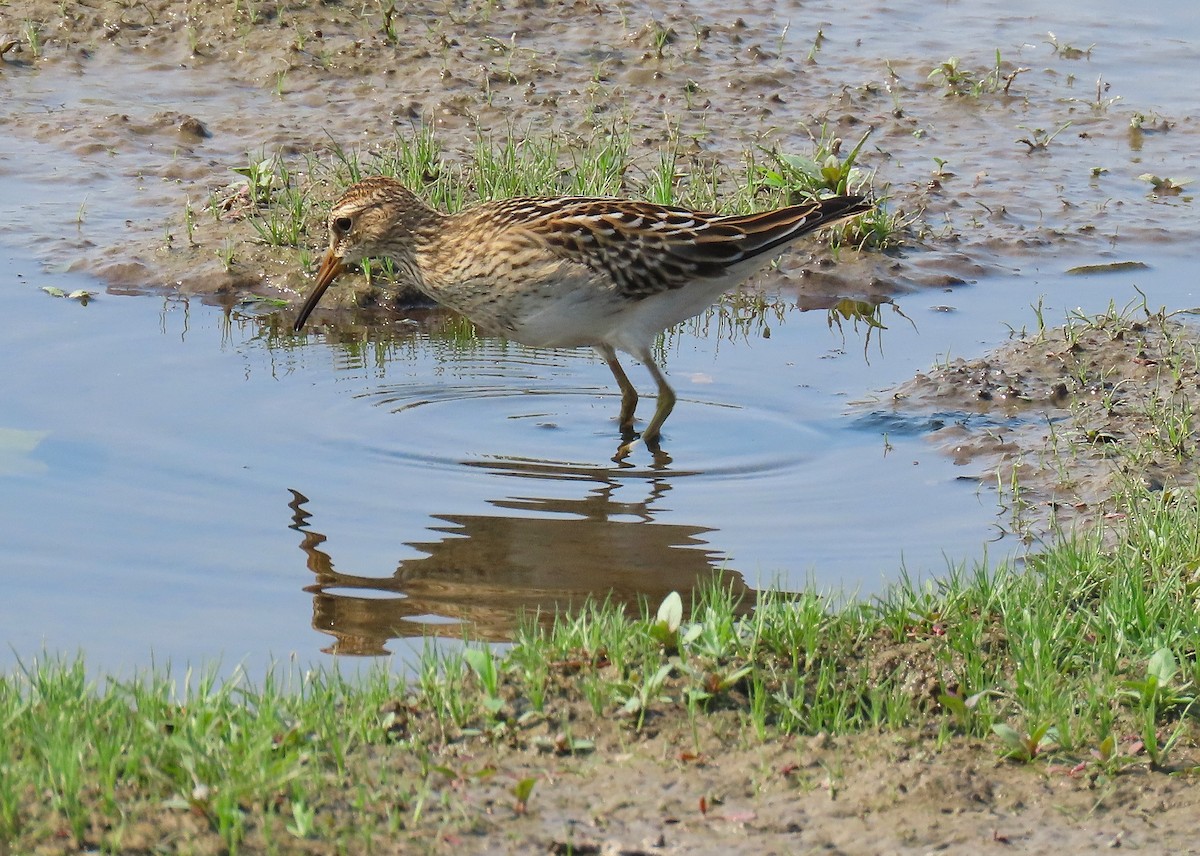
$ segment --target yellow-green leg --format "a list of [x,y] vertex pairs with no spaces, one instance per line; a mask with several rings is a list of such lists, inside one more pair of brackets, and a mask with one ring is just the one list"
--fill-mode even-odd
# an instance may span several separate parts
[[617,382],[622,394],[622,403],[619,418],[619,425],[622,431],[628,431],[632,429],[636,407],[638,402],[638,394],[635,388],[628,378],[619,362],[614,349],[607,345],[599,345],[595,348],[603,357]]
[[658,394],[656,410],[648,425],[641,435],[642,440],[649,445],[656,444],[659,438],[661,427],[672,411],[676,402],[676,396],[666,378],[648,353],[641,358],[658,386]]

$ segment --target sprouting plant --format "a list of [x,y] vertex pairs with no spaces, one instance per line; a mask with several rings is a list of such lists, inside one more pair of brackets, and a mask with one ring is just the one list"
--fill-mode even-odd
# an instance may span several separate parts
[[398,36],[395,25],[396,6],[394,0],[381,0],[380,4],[383,20],[381,31],[388,42],[394,45],[398,40]]
[[785,192],[788,196],[801,198],[819,196],[825,193],[845,194],[854,192],[867,183],[869,175],[856,166],[857,159],[871,132],[870,128],[846,155],[842,157],[842,139],[830,135],[823,127],[819,138],[811,135],[814,151],[812,157],[774,152],[767,152],[775,162],[775,167],[756,165],[754,176],[761,186]]
[[680,645],[679,630],[682,620],[683,610],[681,597],[677,591],[672,591],[664,599],[659,607],[655,621],[651,626],[649,631],[652,638],[670,652],[676,651]]
[[676,666],[670,662],[662,664],[653,674],[643,674],[640,682],[631,685],[622,702],[622,712],[628,715],[637,714],[636,726],[639,730],[643,726],[646,712],[650,704],[659,699],[666,681]]
[[475,673],[486,696],[482,704],[491,714],[495,714],[502,708],[504,703],[500,695],[500,679],[495,656],[489,648],[469,648],[463,651],[463,658]]
[[1046,41],[1052,46],[1055,54],[1065,59],[1075,59],[1090,58],[1091,52],[1095,46],[1094,42],[1085,49],[1078,48],[1065,42],[1060,42],[1053,32],[1048,32]]
[[[1072,121],[1067,121],[1052,133],[1048,133],[1045,129],[1035,129],[1031,131],[1030,137],[1022,138],[1018,139],[1017,142],[1023,143],[1029,147],[1029,153],[1046,150],[1051,142],[1063,131],[1072,125]],[[1022,126],[1018,126],[1025,130],[1031,130]]]
[[189,55],[194,56],[199,55],[200,45],[200,37],[199,33],[194,25],[189,24],[185,28],[185,34],[188,46]]
[[949,693],[938,695],[938,703],[953,716],[959,728],[965,733],[970,733],[971,721],[976,709],[981,701],[995,693],[990,690],[985,690],[966,697],[956,693]]
[[244,4],[244,11],[242,0],[235,0],[233,11],[235,16],[240,14],[245,16],[246,20],[252,25],[259,23],[261,15],[261,4],[248,0]]
[[1157,726],[1160,713],[1182,707],[1189,709],[1195,702],[1196,696],[1190,692],[1190,680],[1175,686],[1175,680],[1179,670],[1175,656],[1169,648],[1160,647],[1149,658],[1144,676],[1140,679],[1125,681],[1120,695],[1133,701],[1141,715],[1140,741],[1154,767],[1160,767],[1186,729],[1183,720],[1166,741],[1160,740]]
[[1195,696],[1189,693],[1190,682],[1175,686],[1174,681],[1179,672],[1178,662],[1170,648],[1162,647],[1154,652],[1148,660],[1144,676],[1140,679],[1124,681],[1120,696],[1133,700],[1141,709],[1156,712],[1194,703]]
[[655,19],[651,21],[648,27],[652,46],[654,50],[655,57],[660,60],[664,57],[666,46],[675,41],[677,34],[673,28]]
[[1003,757],[1026,763],[1043,754],[1057,747],[1059,738],[1057,729],[1053,726],[1045,725],[1023,734],[1005,723],[997,723],[992,726],[992,730],[1001,740],[1004,746]]
[[[810,63],[815,62],[816,56],[820,50],[825,40],[823,29],[819,28],[815,36],[811,48],[805,60]],[[781,43],[783,38],[781,34]],[[779,52],[782,54],[782,50]]]
[[191,204],[190,197],[185,201],[184,214],[184,221],[185,229],[189,246],[195,246],[194,235],[197,219],[195,210]]
[[932,81],[939,77],[947,90],[946,95],[969,95],[976,84],[976,76],[974,72],[960,66],[960,59],[955,56],[951,56],[942,62],[930,72],[927,79]]
[[515,814],[524,815],[528,807],[528,802],[531,797],[537,781],[537,777],[527,777],[517,782],[512,791],[515,800],[514,807]]
[[1108,92],[1111,85],[1103,82],[1102,76],[1098,76],[1096,82],[1095,99],[1092,105],[1095,112],[1100,113],[1106,112],[1108,108],[1121,99],[1121,96],[1116,96],[1104,97],[1104,94]]
[[298,800],[291,803],[292,821],[288,823],[286,829],[294,836],[303,840],[314,836],[315,830],[315,820],[316,808],[308,805],[302,800]]
[[245,177],[249,192],[249,196],[253,204],[260,205],[268,203],[277,186],[277,180],[278,159],[275,155],[257,160],[253,160],[246,167],[231,167],[233,171]]
[[1145,133],[1162,132],[1169,131],[1173,124],[1155,112],[1148,114],[1136,110],[1130,118],[1129,125],[1131,130]]
[[232,270],[235,258],[235,245],[232,240],[227,238],[223,243],[221,247],[217,250],[217,254],[221,261],[226,271]]
[[1024,67],[1017,67],[1006,74],[1004,73],[1001,51],[996,49],[992,68],[984,74],[978,73],[962,66],[961,61],[958,57],[952,56],[935,67],[929,74],[927,79],[931,81],[940,78],[946,89],[946,95],[968,96],[977,98],[986,93],[995,93],[1000,91],[1009,96],[1011,87],[1017,76],[1031,69]]
[[37,58],[41,56],[43,46],[41,25],[32,20],[26,20],[22,26],[22,35],[33,57]]
[[1145,173],[1138,176],[1139,180],[1151,183],[1153,195],[1162,196],[1172,196],[1179,195],[1187,185],[1195,180],[1190,178],[1174,179],[1167,177],[1162,177],[1149,173]]

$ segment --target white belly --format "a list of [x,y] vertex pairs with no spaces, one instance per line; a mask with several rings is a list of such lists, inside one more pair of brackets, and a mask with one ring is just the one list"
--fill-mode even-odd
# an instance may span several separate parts
[[732,284],[722,279],[694,281],[686,286],[638,299],[623,297],[609,289],[598,288],[588,282],[584,287],[558,289],[552,298],[540,300],[531,297],[519,318],[513,318],[508,336],[516,341],[535,347],[573,347],[605,344],[641,356],[659,332],[703,312]]

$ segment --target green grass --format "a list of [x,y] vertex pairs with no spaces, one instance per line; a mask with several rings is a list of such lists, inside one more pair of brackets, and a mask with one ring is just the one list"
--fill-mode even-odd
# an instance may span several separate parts
[[1018,75],[1031,70],[1025,67],[1016,67],[1003,61],[1000,50],[996,49],[994,57],[994,62],[991,68],[978,71],[964,66],[958,56],[951,56],[934,67],[927,77],[928,81],[939,81],[945,88],[945,95],[974,98],[1001,93],[1005,96],[1009,96],[1012,85]]
[[[303,164],[289,164],[283,157],[251,156],[249,165],[233,170],[245,177],[245,194],[254,206],[250,219],[260,241],[271,246],[292,247],[321,243],[328,205],[346,187],[372,174],[396,177],[440,210],[454,212],[476,201],[514,196],[565,195],[624,196],[724,213],[745,213],[822,195],[871,192],[872,173],[856,165],[866,137],[844,153],[841,141],[823,131],[812,139],[812,157],[768,151],[774,167],[761,166],[751,151],[737,165],[717,164],[685,153],[681,140],[656,151],[636,152],[627,126],[597,127],[587,138],[568,138],[556,133],[535,133],[533,129],[512,127],[502,136],[479,134],[469,150],[449,153],[432,129],[420,126],[371,151],[351,150],[332,140],[328,159],[311,154]],[[896,246],[905,227],[903,216],[880,210],[864,216],[858,243],[870,249]]]
[[181,683],[164,671],[129,680],[89,681],[83,660],[41,659],[0,678],[0,839],[21,852],[51,839],[114,852],[135,845],[140,819],[165,812],[186,818],[186,834],[212,836],[226,847],[259,849],[304,836],[355,851],[435,815],[441,824],[461,810],[446,782],[473,773],[447,769],[459,746],[521,747],[538,743],[529,729],[570,709],[570,729],[554,739],[557,751],[594,751],[593,732],[614,726],[633,740],[646,723],[678,718],[698,734],[714,713],[735,717],[741,742],[792,734],[914,731],[939,744],[963,735],[990,740],[997,755],[1024,762],[1063,761],[1102,778],[1136,765],[1169,770],[1181,746],[1194,747],[1198,735],[1194,704],[1200,642],[1200,500],[1195,493],[1125,495],[1123,527],[1065,538],[1021,567],[958,569],[936,583],[900,582],[875,601],[836,604],[816,594],[763,593],[751,611],[717,587],[704,588],[686,614],[675,600],[632,620],[616,607],[593,603],[548,625],[527,623],[507,650],[427,648],[408,684],[381,670],[351,683],[328,671],[269,675],[260,687],[189,674]]

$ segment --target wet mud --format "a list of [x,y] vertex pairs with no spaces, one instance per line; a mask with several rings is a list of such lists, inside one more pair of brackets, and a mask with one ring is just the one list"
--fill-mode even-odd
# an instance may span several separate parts
[[[812,136],[824,132],[851,142],[872,131],[860,161],[878,198],[899,217],[904,250],[890,255],[844,252],[830,271],[809,253],[791,252],[772,276],[795,279],[810,303],[954,287],[1038,253],[1107,256],[1124,246],[1193,239],[1199,229],[1186,192],[1157,194],[1141,174],[1181,175],[1195,160],[1185,143],[1197,121],[1121,100],[1078,56],[1037,43],[1021,44],[999,61],[982,49],[940,76],[932,72],[945,57],[879,52],[868,24],[857,38],[824,20],[803,38],[789,18],[748,8],[737,15],[708,6],[509,3],[405,4],[386,19],[380,9],[334,4],[201,4],[156,0],[135,5],[11,2],[0,11],[0,28],[10,34],[0,73],[11,96],[3,110],[7,134],[41,148],[53,182],[45,191],[80,197],[92,187],[76,236],[40,236],[42,253],[55,264],[98,273],[116,290],[172,289],[228,302],[252,293],[294,303],[311,282],[312,258],[325,242],[323,208],[340,189],[330,178],[340,152],[377,152],[421,127],[434,128],[450,159],[466,157],[479,141],[552,134],[570,143],[627,128],[634,147],[623,190],[637,196],[664,148],[684,152],[679,172],[700,174],[773,151],[808,154]],[[246,183],[233,171],[260,156],[280,156],[314,202],[301,239],[302,252],[263,245],[245,220],[251,206],[237,196]],[[359,290],[351,305],[392,305],[395,294]]]
[[1194,325],[1143,305],[1092,317],[1078,317],[1059,327],[1024,332],[1011,342],[976,360],[953,359],[862,405],[885,425],[889,418],[923,421],[930,441],[965,468],[963,477],[1000,491],[1006,525],[1029,542],[1077,526],[1118,520],[1114,499],[1129,491],[1187,491],[1195,486],[1196,427],[1191,403],[1200,389],[1200,371],[1196,358],[1200,335]]

